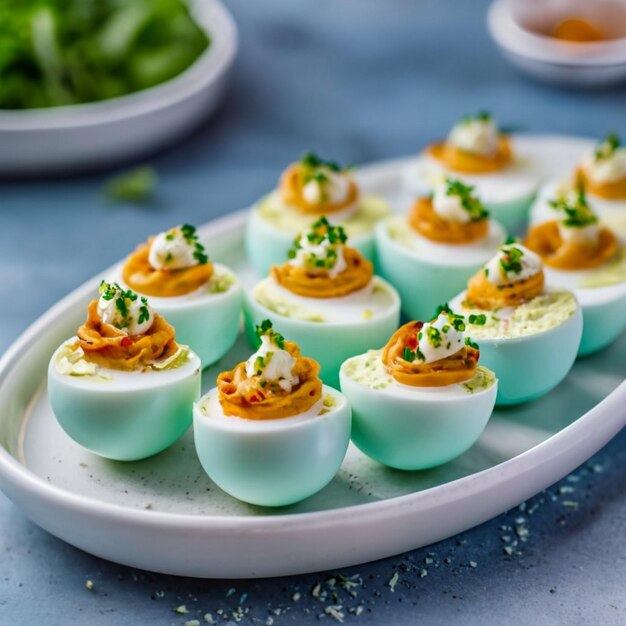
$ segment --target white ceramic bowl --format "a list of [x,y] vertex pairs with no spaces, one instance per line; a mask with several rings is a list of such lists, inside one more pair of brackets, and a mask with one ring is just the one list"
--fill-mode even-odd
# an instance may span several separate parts
[[[597,87],[626,81],[626,10],[618,0],[495,0],[489,10],[487,20],[489,32],[505,56],[519,69],[535,78],[552,83],[582,87]],[[567,43],[537,33],[542,29],[558,23],[562,18],[576,16],[589,19],[611,33],[616,39],[586,43]]]
[[236,53],[238,40],[236,27],[226,8],[217,0],[191,0],[190,5],[197,23],[210,35],[211,43],[205,52],[186,70],[176,77],[157,86],[117,98],[94,103],[28,110],[0,110],[0,174],[9,175],[43,172],[55,173],[96,168],[139,157],[175,139],[197,124],[216,108],[225,90],[227,77]]

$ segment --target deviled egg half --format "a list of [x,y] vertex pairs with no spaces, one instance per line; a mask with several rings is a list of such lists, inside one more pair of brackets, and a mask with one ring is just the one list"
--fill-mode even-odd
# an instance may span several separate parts
[[350,170],[342,167],[335,162],[324,160],[311,153],[306,153],[299,161],[292,164],[282,173],[278,188],[263,198],[253,207],[246,227],[245,244],[248,259],[259,275],[266,275],[272,265],[282,263],[292,245],[294,237],[308,228],[315,219],[325,215],[330,217],[334,223],[341,224],[357,249],[367,258],[373,261],[375,253],[374,240],[374,230],[376,223],[390,212],[387,202],[377,197],[363,195]]
[[383,345],[388,337],[398,326],[400,313],[400,299],[394,288],[384,280],[374,275],[372,263],[364,258],[358,250],[347,245],[347,236],[342,226],[332,226],[323,216],[312,225],[311,230],[297,237],[285,263],[271,267],[270,276],[259,282],[247,296],[244,306],[245,329],[252,346],[258,344],[255,329],[266,317],[273,319],[285,333],[300,345],[303,351],[320,363],[322,380],[329,385],[338,386],[339,367],[345,359],[361,352],[371,345]]
[[530,228],[524,244],[543,258],[547,282],[552,286],[572,290],[581,305],[583,316],[583,333],[578,355],[590,354],[610,345],[626,328],[626,248],[613,231],[600,221],[587,202],[585,193],[581,187],[577,192],[555,198],[550,204],[554,216],[552,220],[537,224]]
[[409,173],[409,186],[421,193],[438,185],[444,176],[453,176],[474,187],[492,216],[510,232],[516,232],[524,227],[529,208],[540,181],[540,176],[531,155],[522,153],[514,144],[512,138],[501,132],[490,114],[483,112],[476,115],[465,116],[453,127],[445,141],[435,143],[427,147],[418,162],[417,172],[413,167]]
[[520,244],[512,242],[503,245],[492,259],[469,280],[467,289],[450,301],[450,308],[467,319],[466,333],[472,340],[480,343],[482,363],[497,373],[499,381],[497,405],[522,403],[544,395],[562,381],[573,365],[580,343],[582,331],[582,312],[574,294],[566,290],[546,289],[543,265],[539,256]]
[[598,212],[602,212],[618,209],[626,210],[626,150],[617,134],[609,133],[596,147],[594,151],[584,157],[575,174],[576,181],[583,186]]
[[138,460],[156,454],[174,443],[192,424],[193,404],[200,396],[200,359],[187,347],[176,342],[174,328],[150,306],[147,299],[117,285],[103,282],[100,287],[100,297],[89,304],[87,321],[77,330],[77,335],[63,343],[52,356],[48,370],[48,393],[52,409],[58,422],[65,432],[80,445],[105,458],[124,461]]
[[565,180],[549,181],[541,188],[531,210],[530,220],[532,224],[554,220],[554,213],[552,204],[555,199],[563,200],[575,196],[581,187],[585,192],[587,203],[604,223],[619,233],[626,233],[626,147],[622,146],[618,136],[612,133],[598,143],[593,151],[585,155],[571,177]]
[[427,469],[450,461],[470,448],[480,436],[492,413],[496,398],[498,383],[493,372],[479,365],[479,347],[464,336],[465,323],[463,318],[444,307],[431,322],[411,321],[394,333],[383,350],[372,350],[347,360],[340,369],[341,389],[351,404],[353,416],[352,440],[363,453],[388,466],[405,470]]
[[222,372],[217,379],[217,387],[208,392],[194,407],[194,434],[197,453],[205,472],[221,489],[238,499],[261,506],[279,506],[291,504],[311,496],[332,480],[342,463],[350,439],[351,413],[348,403],[340,392],[324,385],[318,377],[319,365],[313,359],[302,356],[300,348],[274,330],[270,321],[265,319],[257,330],[261,346],[247,361],[240,363],[231,371]]
[[455,179],[449,178],[436,187],[433,195],[417,199],[410,210],[408,217],[394,216],[383,221],[377,226],[376,237],[381,275],[396,287],[401,297],[403,313],[411,319],[428,319],[439,303],[446,301],[463,288],[468,278],[488,260],[505,240],[506,234],[502,226],[489,218],[488,212],[471,187]]
[[130,288],[140,295],[149,296],[155,309],[165,315],[175,328],[179,341],[190,346],[200,358],[204,369],[214,363],[233,346],[239,331],[243,292],[235,275],[228,267],[210,261],[204,246],[200,241],[194,226],[185,224],[160,233],[137,247],[112,278],[125,288]]

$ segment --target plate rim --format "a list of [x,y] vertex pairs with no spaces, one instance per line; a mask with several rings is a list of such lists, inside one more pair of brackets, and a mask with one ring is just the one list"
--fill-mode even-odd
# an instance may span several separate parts
[[[442,484],[411,493],[375,501],[316,511],[252,516],[179,513],[137,509],[80,495],[46,482],[11,454],[4,446],[0,446],[0,485],[6,493],[23,492],[63,510],[133,527],[213,532],[234,536],[252,530],[263,533],[270,531],[298,532],[345,523],[345,511],[358,512],[359,526],[441,508],[458,501],[458,494],[475,497],[507,484],[523,475],[534,479],[526,481],[533,494],[554,483],[590,457],[626,425],[626,379],[596,405],[569,425],[534,447],[514,457],[485,469]],[[94,283],[113,268],[108,268],[70,292],[40,316],[17,338],[0,359],[0,385],[4,384],[12,368],[21,358],[20,352],[36,338],[42,329],[52,323],[76,301],[83,299],[93,288]],[[199,227],[199,234],[214,236],[243,229],[250,207],[214,219]],[[383,160],[367,164],[356,171],[362,175],[411,163],[415,156]],[[501,498],[506,507],[485,506],[486,515],[482,521],[492,518],[496,507],[499,513],[510,508],[511,498],[507,496]],[[531,134],[527,138],[544,140],[548,139],[589,140],[581,137],[545,134]],[[543,471],[556,457],[566,457],[568,461],[558,465],[559,470]],[[592,427],[600,418],[603,424],[601,431]],[[31,397],[43,392],[41,387]]]

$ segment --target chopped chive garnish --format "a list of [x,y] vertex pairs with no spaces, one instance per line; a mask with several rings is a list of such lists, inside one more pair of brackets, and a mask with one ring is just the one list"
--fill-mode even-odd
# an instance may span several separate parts
[[521,262],[524,252],[518,247],[513,245],[509,246],[505,246],[501,248],[501,254],[499,262],[501,267],[505,274],[512,273],[518,274],[522,272],[523,267]]
[[472,348],[477,350],[479,349],[479,345],[468,337],[466,337],[465,340],[465,345]]
[[594,153],[595,160],[600,160],[610,158],[620,146],[621,142],[619,136],[614,132],[610,132],[597,146]]
[[347,240],[347,236],[343,227],[331,225],[327,218],[322,216],[313,224],[309,232],[298,236],[294,241],[291,248],[288,252],[288,259],[295,259],[298,255],[298,251],[304,248],[302,241],[304,239],[312,246],[322,246],[324,249],[324,256],[319,256],[312,252],[307,253],[304,259],[305,266],[313,268],[332,269],[336,265],[338,258],[338,247],[345,244]]
[[468,320],[470,324],[475,325],[484,325],[487,321],[487,316],[484,314],[470,314]]
[[268,336],[271,342],[272,342],[280,349],[284,349],[285,345],[285,340],[283,336],[279,333],[274,330],[272,326],[272,322],[268,319],[262,321],[262,323],[256,327],[256,334],[259,339],[264,336]]
[[488,218],[489,213],[480,200],[474,193],[474,187],[466,184],[457,179],[447,178],[445,182],[445,193],[449,196],[457,196],[464,210],[468,212],[471,222],[480,221]]
[[483,110],[474,115],[470,114],[464,116],[460,119],[460,123],[465,124],[470,123],[475,121],[484,122],[488,122],[493,119],[491,113],[485,110]]
[[585,188],[579,187],[573,199],[571,196],[563,196],[549,202],[550,207],[562,213],[563,217],[561,221],[564,226],[572,228],[580,228],[597,223],[598,219],[588,203],[584,189]]
[[318,170],[320,168],[325,168],[335,172],[339,172],[343,169],[337,162],[329,160],[325,160],[321,158],[313,152],[306,152],[301,158],[299,162],[303,167],[314,170]]

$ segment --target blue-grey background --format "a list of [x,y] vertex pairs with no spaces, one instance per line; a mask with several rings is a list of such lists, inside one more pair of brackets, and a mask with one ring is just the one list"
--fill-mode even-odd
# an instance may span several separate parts
[[[359,163],[417,152],[428,141],[444,134],[458,116],[488,107],[504,123],[532,131],[600,136],[609,128],[624,133],[625,90],[574,92],[535,84],[513,72],[487,37],[484,22],[486,0],[227,0],[240,28],[241,47],[228,97],[215,117],[182,143],[148,160],[161,175],[154,200],[143,206],[111,203],[101,191],[111,173],[54,180],[0,182],[0,351],[58,299],[103,268],[118,260],[148,234],[182,221],[201,223],[249,204],[272,186],[283,166],[309,147],[344,162]],[[358,587],[349,590],[335,572],[263,581],[202,581],[151,574],[108,563],[74,549],[35,527],[0,493],[0,624],[182,624],[210,612],[217,622],[251,624],[311,624],[336,622],[326,607],[340,605],[345,623],[376,624],[622,624],[626,623],[626,432],[622,432],[602,451],[571,476],[523,506],[461,536],[406,555],[339,572],[354,577]],[[186,604],[188,615],[172,611]],[[91,591],[84,586],[87,579],[95,584]]]

